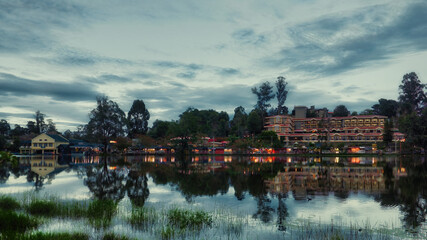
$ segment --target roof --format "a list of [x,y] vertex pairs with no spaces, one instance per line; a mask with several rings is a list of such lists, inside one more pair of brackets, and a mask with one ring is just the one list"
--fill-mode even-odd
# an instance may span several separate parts
[[56,141],[65,142],[69,142],[69,140],[62,136],[58,134],[45,134],[52,138]]

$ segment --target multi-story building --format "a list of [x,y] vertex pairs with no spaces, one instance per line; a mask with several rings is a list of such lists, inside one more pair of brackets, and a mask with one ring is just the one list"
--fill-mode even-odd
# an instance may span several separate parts
[[[378,115],[367,115],[340,117],[326,117],[322,118],[318,117],[312,118],[300,117],[305,115],[298,114],[298,118],[291,116],[279,115],[267,117],[265,128],[268,130],[276,132],[279,137],[286,143],[293,143],[326,142],[335,143],[342,142],[365,143],[373,143],[383,141],[384,125],[387,117]],[[393,141],[399,141],[403,139],[404,135],[393,128]]]

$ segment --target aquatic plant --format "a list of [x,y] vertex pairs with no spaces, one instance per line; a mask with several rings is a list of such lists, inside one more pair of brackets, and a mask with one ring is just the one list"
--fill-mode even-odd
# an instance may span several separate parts
[[113,233],[108,233],[103,236],[102,240],[129,240],[131,239],[126,236],[120,235]]
[[20,203],[19,205],[18,201],[11,197],[7,196],[0,196],[0,209],[5,210],[7,210],[12,211],[20,208]]
[[7,211],[3,210],[0,209],[0,231],[2,234],[6,234],[12,232],[25,232],[25,231],[30,229],[35,228],[39,225],[39,223],[36,219],[24,214],[11,211]]
[[52,216],[57,215],[58,211],[57,210],[57,206],[55,202],[44,200],[35,200],[28,205],[27,210],[30,214],[38,216]]
[[18,237],[15,239],[26,240],[50,240],[54,239],[69,240],[87,240],[89,239],[89,235],[84,233],[57,233],[37,232],[32,232],[34,233],[25,234]]
[[181,209],[175,208],[173,208],[169,210],[167,215],[169,223],[173,226],[178,228],[182,230],[183,229],[188,229],[199,230],[203,227],[206,226],[211,226],[212,222],[212,216],[206,212],[199,210],[194,211],[192,210]]
[[89,221],[94,227],[99,228],[105,228],[109,226],[110,226],[112,217],[113,217],[117,210],[117,204],[115,201],[111,200],[93,200],[89,205],[87,212]]
[[148,226],[152,225],[158,220],[158,216],[154,208],[140,207],[135,207],[133,208],[132,209],[131,215],[128,219],[128,222],[134,227],[146,229]]

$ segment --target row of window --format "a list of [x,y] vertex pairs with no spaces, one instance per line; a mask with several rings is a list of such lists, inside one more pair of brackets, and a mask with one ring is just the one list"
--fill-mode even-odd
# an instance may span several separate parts
[[33,146],[36,147],[46,147],[47,146],[51,147],[54,145],[51,143],[34,143]]

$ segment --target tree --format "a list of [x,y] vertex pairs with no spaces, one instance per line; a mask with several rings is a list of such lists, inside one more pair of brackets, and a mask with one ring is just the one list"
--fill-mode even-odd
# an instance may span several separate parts
[[10,130],[10,126],[8,122],[4,119],[1,119],[0,122],[0,134],[3,135],[8,135]]
[[245,133],[247,130],[247,122],[248,116],[245,111],[245,109],[241,106],[240,106],[234,109],[234,116],[232,121],[231,122],[232,133],[235,134],[240,137],[243,137]]
[[86,132],[91,134],[95,138],[94,140],[102,143],[106,147],[110,139],[123,135],[124,131],[125,121],[125,115],[116,102],[109,100],[107,96],[99,96],[96,98],[97,102],[97,107],[90,112],[89,117],[89,121],[86,127]]
[[333,117],[344,117],[348,116],[350,112],[349,111],[344,105],[339,105],[334,109],[333,113]]
[[248,125],[247,127],[249,132],[253,134],[260,134],[263,128],[263,123],[262,114],[260,110],[259,109],[255,109],[251,111],[248,117]]
[[385,142],[387,146],[392,142],[393,138],[393,131],[392,133],[393,124],[391,120],[386,120],[384,124],[383,142]]
[[45,126],[45,130],[42,132],[45,132],[53,134],[57,134],[58,132],[56,128],[56,124],[54,123],[52,119],[47,119],[47,124]]
[[134,100],[134,101],[130,110],[128,113],[128,118],[127,116],[128,124],[128,133],[130,137],[134,137],[137,134],[146,134],[148,129],[148,121],[150,118],[150,114],[145,105],[143,101],[144,100]]
[[373,110],[373,114],[387,116],[388,118],[395,117],[397,113],[397,110],[399,105],[397,101],[393,100],[389,100],[382,98],[378,100],[379,103],[374,105],[371,107]]
[[169,129],[170,122],[166,121],[158,120],[158,119],[154,121],[152,127],[148,133],[150,136],[156,139],[160,138],[164,138],[167,136]]
[[402,84],[398,86],[400,90],[399,95],[399,100],[401,104],[402,110],[407,113],[416,112],[420,115],[423,108],[424,109],[427,103],[427,99],[426,94],[423,90],[426,88],[426,84],[422,84],[415,72],[413,72],[403,75]]
[[360,113],[359,115],[374,115],[374,110],[370,109],[366,109],[361,112]]
[[357,111],[353,111],[351,114],[351,116],[357,116],[358,115]]
[[266,112],[267,108],[271,106],[268,102],[272,99],[273,99],[275,95],[273,93],[272,87],[268,81],[263,83],[262,83],[259,89],[259,90],[255,87],[251,89],[253,94],[255,94],[257,97],[257,103],[255,106],[256,109],[257,107],[260,111],[261,109],[262,115],[261,115],[263,118]]
[[11,130],[11,136],[16,136],[14,137],[25,135],[28,131],[28,129],[24,128],[17,124],[16,123],[13,130]]
[[279,76],[275,84],[277,89],[276,96],[278,101],[277,114],[279,115],[283,115],[288,113],[288,108],[285,106],[283,106],[286,100],[288,92],[286,89],[287,84],[288,84],[283,76]]
[[27,124],[28,132],[31,133],[39,133],[39,129],[37,127],[35,122],[33,121],[28,121]]
[[36,121],[35,124],[36,122],[36,132],[34,132],[39,134],[39,133],[43,132],[43,131],[45,127],[45,121],[44,123],[45,114],[41,113],[38,109],[35,114],[36,115],[33,115]]

